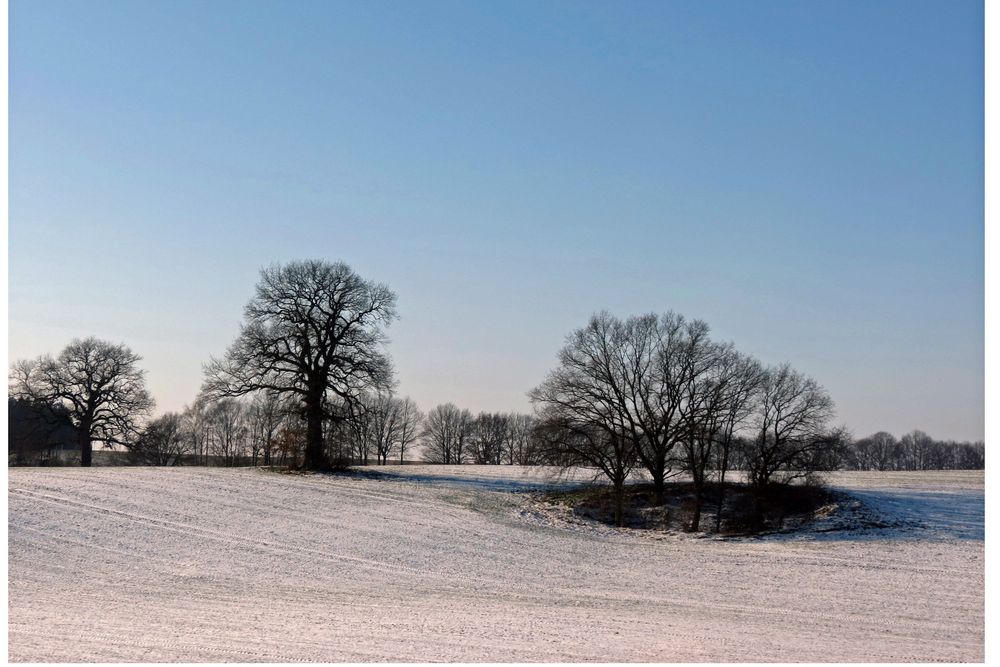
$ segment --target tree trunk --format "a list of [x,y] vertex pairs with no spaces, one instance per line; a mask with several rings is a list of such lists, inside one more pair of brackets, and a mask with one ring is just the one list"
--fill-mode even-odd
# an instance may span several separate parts
[[753,532],[760,532],[764,526],[764,491],[759,488],[755,488],[752,494],[753,502],[753,512],[751,520],[751,528]]
[[702,493],[700,489],[697,489],[695,496],[695,506],[691,522],[689,528],[689,532],[696,532],[699,530],[701,513],[703,504]]
[[661,505],[664,503],[665,495],[665,475],[663,469],[659,469],[651,472],[653,482],[655,499],[656,505]]
[[615,523],[617,527],[623,527],[624,501],[624,483],[617,483],[615,486]]
[[721,532],[721,523],[725,492],[725,478],[726,470],[724,463],[720,472],[719,489],[715,527],[716,534]]
[[695,503],[694,510],[691,522],[689,526],[689,532],[695,532],[699,530],[702,510],[704,502],[704,495],[705,477],[704,464],[693,466],[692,476],[695,493]]
[[92,467],[92,442],[87,431],[81,430],[81,434],[79,439],[81,452],[81,467]]
[[303,468],[310,470],[327,470],[329,466],[325,456],[323,436],[323,415],[320,401],[313,399],[306,406],[307,427],[306,432],[306,444],[303,463]]
[[92,445],[91,434],[92,426],[93,422],[92,411],[89,410],[81,417],[77,432],[81,455],[81,467],[92,467],[92,453],[93,449]]

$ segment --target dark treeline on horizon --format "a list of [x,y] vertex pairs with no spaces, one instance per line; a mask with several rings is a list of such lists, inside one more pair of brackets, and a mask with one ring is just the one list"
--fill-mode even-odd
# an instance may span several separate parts
[[[426,463],[433,464],[558,465],[545,451],[535,430],[536,416],[522,413],[472,413],[449,404],[438,405],[425,417],[410,399],[391,397],[392,401],[408,402],[413,412],[396,418],[379,413],[367,420],[351,423],[329,421],[325,437],[330,458],[342,466]],[[300,467],[304,445],[304,426],[297,414],[263,395],[248,400],[224,399],[213,402],[198,402],[179,413],[167,413],[148,422],[130,445],[94,453],[96,465],[199,466],[257,466]],[[849,439],[830,451],[830,461],[820,469],[872,471],[970,470],[985,468],[984,442],[938,440],[917,429],[898,438],[884,431],[859,439]],[[59,405],[38,404],[24,398],[8,397],[9,440],[8,462],[9,466],[80,465],[79,433]],[[743,463],[736,457],[731,468],[742,471]]]
[[985,443],[939,441],[918,430],[898,438],[884,431],[857,440],[830,425],[833,403],[821,386],[786,365],[768,368],[726,344],[710,341],[706,324],[673,313],[618,319],[603,312],[568,337],[555,370],[530,393],[535,414],[471,412],[448,402],[423,413],[410,398],[396,396],[392,363],[386,351],[384,330],[396,317],[395,294],[384,285],[362,279],[343,263],[307,261],[266,268],[247,308],[239,336],[223,357],[209,361],[202,391],[184,411],[155,417],[138,356],[126,346],[90,338],[72,341],[58,356],[16,361],[10,371],[8,465],[91,465],[94,443],[107,450],[100,462],[137,465],[279,466],[310,469],[422,461],[441,464],[584,465],[601,469],[613,483],[634,470],[645,470],[657,485],[680,471],[703,481],[715,471],[742,470],[766,484],[789,477],[790,471],[983,469]]

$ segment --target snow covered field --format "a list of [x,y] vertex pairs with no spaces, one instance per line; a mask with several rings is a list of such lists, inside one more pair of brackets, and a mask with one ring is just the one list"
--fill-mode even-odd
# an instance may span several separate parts
[[659,539],[625,531],[572,528],[533,520],[525,491],[552,485],[552,476],[522,468],[389,466],[384,476],[355,478],[280,474],[241,469],[11,469],[9,475],[9,659],[15,661],[876,661],[984,660],[984,493],[982,472],[834,474],[831,483],[856,495],[871,512],[894,519],[891,529],[730,540],[669,536]]

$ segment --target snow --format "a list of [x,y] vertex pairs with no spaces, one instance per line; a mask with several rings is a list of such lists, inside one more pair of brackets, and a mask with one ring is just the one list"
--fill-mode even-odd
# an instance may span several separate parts
[[983,473],[832,473],[830,483],[856,498],[865,516],[882,517],[884,527],[730,540],[672,537],[653,539],[646,533],[535,521],[530,491],[586,480],[586,470],[558,478],[554,471],[502,466],[390,466],[352,476],[290,475],[243,469],[12,469],[9,474],[9,659],[15,661],[520,661],[982,661],[984,657]]

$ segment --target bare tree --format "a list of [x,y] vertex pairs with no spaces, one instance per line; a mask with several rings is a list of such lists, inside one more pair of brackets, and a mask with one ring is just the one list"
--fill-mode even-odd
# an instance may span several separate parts
[[900,438],[901,452],[905,462],[905,469],[912,470],[924,470],[932,468],[932,453],[934,446],[934,440],[926,432],[915,430]]
[[[377,464],[384,465],[386,460],[394,445],[395,415],[393,402],[394,396],[388,391],[383,391],[371,394],[365,402],[367,409],[366,421],[369,425],[370,434],[369,440],[375,452]],[[364,461],[367,465],[367,451]]]
[[140,463],[157,466],[175,466],[180,464],[183,456],[188,452],[191,444],[184,431],[184,421],[182,415],[175,413],[167,413],[151,421],[142,432],[134,444],[130,447],[130,452],[135,460]]
[[92,466],[93,442],[100,442],[106,447],[131,445],[138,433],[141,422],[150,414],[154,403],[145,386],[145,374],[137,365],[141,357],[122,344],[115,344],[91,338],[73,340],[55,359],[46,354],[34,360],[16,361],[10,376],[10,392],[13,396],[51,404],[60,404],[66,409],[74,426],[78,430],[82,467]]
[[356,402],[363,391],[391,385],[392,365],[384,349],[386,340],[383,330],[396,316],[396,296],[387,286],[365,280],[356,274],[345,264],[320,261],[299,261],[262,270],[255,295],[246,306],[240,334],[223,359],[213,359],[206,368],[205,390],[215,396],[237,396],[263,390],[297,397],[307,426],[303,467],[313,469],[327,468],[323,431],[331,396],[349,404]]
[[725,498],[725,480],[730,464],[731,454],[737,435],[753,412],[758,392],[765,377],[764,369],[756,359],[736,352],[730,349],[719,361],[717,372],[723,388],[719,410],[712,418],[716,420],[718,445],[716,458],[718,471],[719,487],[716,516],[716,532],[720,532],[722,515]]
[[612,485],[615,501],[615,523],[620,527],[624,522],[624,485],[638,462],[634,440],[616,426],[614,418],[596,418],[587,411],[579,411],[571,409],[557,401],[551,401],[544,395],[545,388],[539,388],[534,399],[541,407],[539,419],[534,431],[545,459],[548,463],[566,468],[581,466],[595,468],[598,476],[603,475]]
[[560,368],[565,380],[571,375],[576,392],[598,399],[609,416],[613,413],[619,437],[631,438],[635,452],[652,479],[657,499],[663,498],[665,480],[672,474],[673,451],[679,444],[690,441],[692,399],[700,378],[712,366],[714,349],[708,336],[708,326],[700,320],[689,321],[672,311],[663,315],[647,314],[622,321],[603,311],[593,316],[587,326],[571,333],[559,355]]
[[466,463],[468,456],[471,437],[471,428],[473,421],[472,413],[467,409],[462,409],[459,415],[455,444],[456,463]]
[[640,361],[641,357],[636,357],[634,363],[637,368],[645,367],[644,378],[636,383],[637,390],[633,390],[635,410],[639,416],[644,436],[639,442],[638,454],[652,478],[657,499],[662,499],[665,479],[671,474],[672,453],[678,445],[692,445],[692,429],[704,375],[712,368],[718,351],[709,338],[709,326],[701,320],[688,321],[682,316],[671,311],[659,317],[648,315],[636,321],[636,331],[646,331],[640,337],[653,340],[648,361]]
[[883,430],[872,435],[854,442],[852,466],[859,470],[878,470],[882,471],[892,469],[898,456],[899,443],[893,435]]
[[813,471],[817,452],[827,444],[827,424],[833,413],[833,402],[824,389],[814,380],[795,371],[787,364],[767,370],[762,382],[754,420],[755,437],[747,440],[747,449],[743,454],[750,484],[758,491],[764,490],[780,472],[783,482]]
[[508,416],[508,426],[506,434],[505,450],[508,458],[507,462],[511,465],[533,465],[539,463],[539,453],[536,440],[533,436],[533,431],[535,424],[535,419],[532,415],[513,413]]
[[[625,480],[634,463],[641,441],[647,434],[637,410],[631,409],[630,402],[642,402],[645,393],[638,380],[628,373],[638,364],[621,353],[628,343],[626,331],[621,322],[606,312],[593,315],[586,326],[570,333],[558,355],[559,365],[550,372],[544,382],[528,394],[540,415],[541,423],[538,432],[543,439],[548,456],[593,466],[604,472],[614,486],[616,498],[616,519],[620,522]],[[634,385],[634,391],[629,395],[629,387]]]
[[870,435],[872,463],[875,469],[883,471],[893,469],[899,456],[901,448],[897,439],[890,433],[881,431],[871,436]]
[[404,462],[405,453],[419,436],[423,420],[423,415],[413,400],[407,397],[397,402],[398,417],[397,422],[396,444],[400,459],[400,465]]
[[360,463],[367,464],[370,452],[374,450],[378,465],[385,465],[390,454],[395,448],[399,417],[397,400],[390,391],[385,390],[364,395],[351,412],[351,431]]
[[468,410],[461,410],[451,403],[435,406],[426,416],[422,436],[424,460],[430,463],[459,464],[464,462],[472,417]]
[[684,399],[687,428],[681,441],[682,465],[691,478],[694,486],[695,503],[689,530],[696,532],[699,528],[706,484],[711,464],[719,468],[720,495],[716,525],[718,531],[729,454],[735,431],[751,412],[753,393],[759,385],[761,375],[759,364],[737,353],[731,344],[710,344],[706,340],[688,356],[692,361],[692,370],[681,390]]
[[559,354],[559,364],[547,377],[543,383],[528,393],[540,416],[540,422],[536,431],[551,462],[566,466],[575,465],[593,466],[603,473],[613,485],[615,497],[615,519],[619,526],[623,520],[624,483],[635,464],[643,432],[634,415],[624,407],[621,376],[616,373],[615,356],[619,348],[621,328],[611,315],[603,313],[592,318],[588,326],[571,333]]
[[210,426],[208,412],[211,402],[203,396],[199,396],[190,406],[186,406],[182,414],[183,433],[188,442],[188,448],[197,464],[208,466],[208,449],[210,437]]
[[249,423],[252,466],[262,460],[263,465],[267,466],[271,465],[276,442],[277,432],[285,416],[286,408],[283,404],[279,395],[273,392],[258,392],[247,407],[247,418]]
[[[355,427],[352,423],[350,413],[346,418],[334,417],[326,420],[323,431],[325,452],[326,459],[334,469],[342,469],[354,464],[357,451],[354,432]],[[282,426],[283,431],[287,436],[301,431],[301,439],[303,446],[305,436],[304,423],[301,418],[292,418],[287,420]],[[297,427],[291,428],[294,423]]]
[[630,448],[651,476],[657,497],[662,500],[665,480],[671,474],[672,450],[688,437],[691,424],[692,388],[711,365],[713,348],[709,340],[707,325],[697,320],[689,322],[673,312],[661,316],[647,314],[622,321],[603,311],[593,316],[586,326],[571,333],[559,354],[559,368],[550,375],[543,393],[547,402],[561,401],[564,408],[579,411],[583,406],[606,422],[605,428],[617,439],[631,439]]
[[207,415],[208,419],[209,447],[212,453],[223,466],[234,466],[246,455],[248,430],[246,418],[246,409],[242,403],[237,400],[229,398],[224,398],[212,403],[209,407]]
[[961,469],[984,469],[985,465],[985,446],[983,441],[973,443],[965,442],[956,444],[956,468]]
[[276,439],[276,454],[277,464],[297,468],[305,450],[306,431],[303,420],[290,416],[284,420],[279,428]]
[[387,392],[381,392],[370,397],[365,403],[367,409],[363,417],[367,422],[367,430],[376,452],[377,460],[380,465],[387,464],[389,456],[398,450],[401,462],[405,451],[416,439],[421,416],[414,402],[409,398],[401,399]]
[[493,413],[481,412],[473,421],[470,427],[471,442],[474,462],[478,464],[498,464],[502,463],[509,425],[509,416],[501,413]]
[[354,400],[342,406],[345,415],[344,422],[347,428],[343,431],[350,445],[350,453],[345,462],[344,457],[339,461],[339,465],[356,462],[361,465],[367,465],[369,457],[373,449],[377,450],[376,431],[381,425],[374,413],[380,408],[377,404],[377,397],[370,394],[361,394]]

